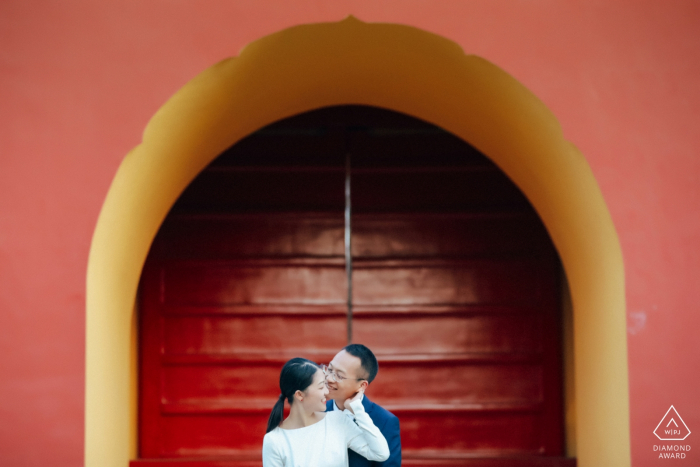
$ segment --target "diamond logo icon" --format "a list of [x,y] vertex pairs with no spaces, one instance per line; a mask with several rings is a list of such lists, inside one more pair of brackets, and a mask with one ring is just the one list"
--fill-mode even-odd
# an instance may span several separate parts
[[677,441],[684,440],[690,434],[690,430],[682,419],[680,415],[676,410],[672,404],[653,432],[660,440],[673,440]]

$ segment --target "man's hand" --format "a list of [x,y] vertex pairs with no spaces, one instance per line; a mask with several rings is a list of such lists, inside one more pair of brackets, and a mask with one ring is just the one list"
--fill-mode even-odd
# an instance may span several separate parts
[[351,407],[350,404],[352,402],[360,399],[364,392],[364,388],[362,388],[351,398],[346,399],[344,403],[344,407],[354,414],[354,412]]

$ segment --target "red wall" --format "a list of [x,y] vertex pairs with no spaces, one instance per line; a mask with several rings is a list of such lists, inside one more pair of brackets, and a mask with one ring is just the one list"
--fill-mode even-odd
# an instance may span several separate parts
[[[426,0],[253,2],[240,0],[117,2],[4,0],[0,5],[0,349],[0,465],[75,466],[83,463],[84,299],[86,265],[91,236],[103,200],[122,157],[138,142],[147,120],[171,94],[209,65],[238,52],[245,43],[293,24],[339,20],[351,13],[363,21],[409,24],[444,36],[505,69],[543,100],[559,118],[566,136],[582,150],[598,179],[620,235],[626,266],[628,308],[632,451],[633,466],[657,465],[652,430],[673,403],[692,431],[700,430],[700,356],[696,335],[700,325],[700,156],[700,133],[694,130],[700,118],[700,4],[696,1],[612,1],[482,0],[466,2],[431,2]],[[700,459],[699,446],[690,434],[691,458]]]

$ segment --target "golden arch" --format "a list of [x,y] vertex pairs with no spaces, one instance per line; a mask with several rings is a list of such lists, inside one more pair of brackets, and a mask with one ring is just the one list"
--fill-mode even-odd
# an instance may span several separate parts
[[126,156],[113,181],[98,220],[91,247],[87,277],[87,310],[85,465],[125,467],[136,452],[135,299],[141,270],[151,242],[169,209],[190,181],[218,154],[248,134],[276,120],[323,106],[350,104],[370,105],[399,111],[436,124],[466,140],[492,159],[520,188],[540,214],[561,257],[569,282],[574,312],[575,441],[579,466],[630,465],[629,414],[623,261],[617,235],[600,190],[584,157],[564,138],[555,116],[532,94],[504,71],[478,57],[465,55],[457,43],[405,25],[365,24],[351,17],[341,22],[298,26],[267,36],[248,45],[237,58],[229,58],[206,70],[178,91],[150,120],[141,143]]

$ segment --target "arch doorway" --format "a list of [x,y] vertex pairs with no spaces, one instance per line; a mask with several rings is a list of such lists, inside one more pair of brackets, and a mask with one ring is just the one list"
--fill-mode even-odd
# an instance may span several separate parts
[[353,341],[368,345],[379,356],[380,372],[367,395],[400,417],[404,465],[542,465],[575,465],[574,459],[564,459],[559,259],[541,221],[520,191],[494,164],[468,144],[441,129],[408,116],[371,107],[343,106],[321,109],[280,121],[251,135],[223,153],[190,184],[166,218],[152,246],[140,283],[140,459],[131,465],[165,465],[188,458],[199,465],[236,466],[258,464],[266,420],[279,391],[277,381],[281,365],[292,356],[303,356],[323,364],[347,343],[346,276],[343,248],[344,185],[346,158],[350,153],[352,183]]
[[137,456],[137,353],[135,307],[139,279],[152,241],[173,203],[199,172],[229,146],[272,122],[310,110],[334,105],[361,104],[395,110],[434,123],[474,145],[499,166],[527,197],[537,211],[558,251],[569,283],[573,313],[573,361],[565,367],[575,370],[570,411],[568,406],[567,452],[575,452],[579,466],[630,465],[629,412],[626,345],[624,269],[619,241],[602,193],[583,155],[566,140],[553,113],[517,80],[482,58],[467,54],[451,41],[419,29],[395,24],[365,24],[351,17],[338,23],[308,24],[283,30],[250,43],[237,57],[225,60],[207,69],[182,88],[153,116],[144,133],[143,141],[125,157],[111,185],[97,223],[91,245],[86,282],[85,465],[121,467]]

